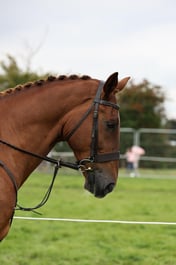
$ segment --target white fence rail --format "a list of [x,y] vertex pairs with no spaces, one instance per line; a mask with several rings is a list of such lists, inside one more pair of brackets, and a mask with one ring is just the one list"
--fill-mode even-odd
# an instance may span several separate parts
[[46,218],[28,217],[24,217],[16,216],[13,218],[19,220],[37,221],[55,221],[70,222],[87,223],[106,223],[123,224],[129,224],[146,225],[176,225],[176,222],[171,222],[149,221],[134,221],[116,220],[103,220],[85,219],[79,219],[73,218],[75,219],[69,218]]
[[[169,146],[176,149],[176,129],[163,129],[147,128],[143,128],[136,130],[132,128],[121,128],[121,139],[125,133],[131,134],[132,136],[131,145],[142,146],[143,146],[143,142],[142,138],[144,135],[150,137],[154,134],[159,136],[160,135],[164,135],[168,137],[170,136],[174,137],[174,140],[168,140],[168,146]],[[147,155],[147,151],[146,154],[146,155],[141,157],[141,160],[145,161],[149,161],[166,162],[175,163],[176,161],[176,157],[165,156],[159,155],[161,154],[155,156]],[[153,146],[150,146],[150,148],[155,148],[155,146],[154,145],[158,143],[154,142],[153,141]],[[121,156],[122,160],[124,157],[123,153]]]
[[[130,145],[133,146],[131,145],[143,146],[143,141],[142,139],[144,135],[148,137],[150,137],[154,134],[159,136],[160,135],[166,135],[171,136],[175,139],[174,140],[170,140],[170,142],[168,143],[171,147],[176,149],[176,130],[174,129],[161,129],[147,128],[143,128],[136,130],[132,128],[122,128],[120,129],[121,133],[121,139],[123,138],[125,134],[129,134],[130,136]],[[147,153],[143,156],[141,158],[142,161],[151,161],[160,162],[175,163],[176,161],[176,157],[164,156],[160,155],[150,155],[146,152]],[[57,152],[53,150],[52,150],[49,155],[56,158],[58,157],[62,157],[64,159],[69,158],[69,159],[73,158],[74,160],[74,156],[73,152]],[[125,157],[123,153],[122,152],[120,158],[124,160]],[[152,146],[148,148],[154,148],[156,147]],[[153,143],[156,144],[158,143]]]

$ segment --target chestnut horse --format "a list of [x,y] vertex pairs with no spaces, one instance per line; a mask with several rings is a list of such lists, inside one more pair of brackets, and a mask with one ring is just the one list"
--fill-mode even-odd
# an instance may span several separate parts
[[46,80],[42,80],[16,87],[0,93],[0,197],[0,240],[2,240],[8,233],[15,209],[17,205],[17,192],[29,175],[40,163],[43,159],[55,163],[55,161],[46,156],[56,143],[60,141],[67,141],[73,151],[78,162],[74,164],[65,163],[58,160],[58,167],[63,166],[67,166],[76,169],[81,169],[85,178],[85,188],[99,198],[103,197],[108,193],[112,191],[116,183],[118,175],[119,143],[119,125],[120,125],[118,108],[115,95],[124,88],[129,78],[127,77],[118,82],[118,73],[113,73],[105,82],[85,76],[79,77],[75,75],[55,77],[51,76]]

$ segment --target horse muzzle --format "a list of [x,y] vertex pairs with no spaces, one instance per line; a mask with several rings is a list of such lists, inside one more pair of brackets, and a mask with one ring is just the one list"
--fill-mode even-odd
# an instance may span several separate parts
[[110,177],[99,170],[92,170],[87,172],[86,177],[84,188],[93,194],[94,194],[94,196],[98,198],[102,198],[106,196],[108,193],[112,192],[115,186],[115,181]]

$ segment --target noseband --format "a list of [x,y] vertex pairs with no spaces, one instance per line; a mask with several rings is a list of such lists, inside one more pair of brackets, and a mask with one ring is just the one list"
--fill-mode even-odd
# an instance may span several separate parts
[[91,112],[92,110],[93,112],[93,123],[91,135],[90,155],[90,157],[86,158],[83,159],[77,162],[79,168],[81,168],[84,164],[88,162],[91,163],[101,163],[110,161],[119,160],[120,154],[121,153],[117,150],[116,152],[110,153],[98,154],[97,149],[98,151],[98,115],[99,105],[103,105],[114,108],[114,109],[119,110],[119,106],[117,104],[104,100],[100,99],[101,94],[104,84],[101,80],[95,97],[92,104],[84,114],[80,121],[79,121],[69,134],[66,139],[67,142],[73,135],[83,122],[88,116]]

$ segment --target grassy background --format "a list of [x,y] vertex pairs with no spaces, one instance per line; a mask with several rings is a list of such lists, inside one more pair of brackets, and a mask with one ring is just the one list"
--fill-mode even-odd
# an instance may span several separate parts
[[[11,229],[7,237],[0,245],[0,264],[5,265],[88,265],[155,265],[176,265],[176,226],[160,225],[147,225],[100,223],[81,223],[50,221],[34,221],[14,219]],[[88,193],[83,188],[83,177],[72,171],[66,171],[61,169],[55,183],[53,191],[48,202],[40,211],[43,215],[41,217],[75,218],[121,220],[150,221],[157,221],[176,222],[176,172],[173,170],[151,171],[153,170],[141,170],[141,178],[127,178],[125,171],[121,170],[118,185],[113,193],[109,194],[105,199],[97,199]],[[19,192],[19,202],[24,206],[33,206],[39,202],[47,187],[52,174],[48,174],[35,172],[28,180]],[[17,212],[15,216],[29,216],[40,217],[33,213]]]

